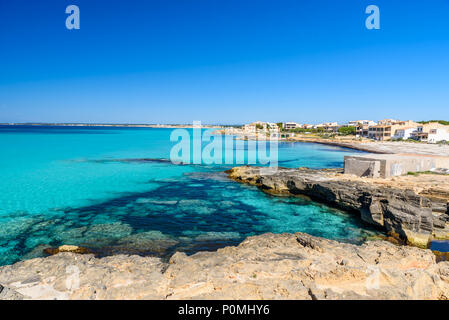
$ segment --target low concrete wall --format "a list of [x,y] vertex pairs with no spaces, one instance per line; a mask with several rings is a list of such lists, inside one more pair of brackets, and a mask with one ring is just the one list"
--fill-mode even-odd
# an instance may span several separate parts
[[382,154],[380,155],[374,154],[369,155],[353,156],[345,156],[345,174],[353,174],[361,177],[384,178],[403,175],[409,172],[416,172],[429,171],[438,168],[444,168],[449,169],[449,157],[445,157],[426,155],[398,154]]
[[345,159],[345,173],[353,174],[362,177],[371,177],[376,178],[380,177],[380,161],[367,159],[366,160],[353,158],[347,156]]

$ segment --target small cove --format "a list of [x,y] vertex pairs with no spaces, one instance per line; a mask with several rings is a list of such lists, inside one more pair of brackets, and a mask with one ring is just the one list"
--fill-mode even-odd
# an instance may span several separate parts
[[[223,172],[231,166],[221,165],[174,165],[167,161],[172,145],[169,138],[172,129],[72,127],[31,127],[27,126],[7,127],[0,127],[0,145],[4,154],[0,161],[2,175],[0,201],[0,265],[10,264],[20,260],[41,256],[44,247],[66,244],[80,245],[92,248],[99,256],[119,253],[166,256],[176,251],[183,251],[189,254],[237,244],[247,237],[268,232],[281,233],[305,232],[317,236],[354,243],[359,243],[379,233],[367,225],[357,216],[301,198],[276,197],[260,192],[257,188],[239,184],[229,180]],[[279,165],[286,167],[334,168],[342,166],[344,155],[357,153],[349,149],[306,143],[286,143],[279,146]]]

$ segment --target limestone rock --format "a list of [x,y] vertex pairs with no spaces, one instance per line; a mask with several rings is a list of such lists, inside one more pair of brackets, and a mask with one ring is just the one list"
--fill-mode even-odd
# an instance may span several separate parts
[[392,235],[397,235],[408,243],[422,247],[426,247],[433,237],[444,239],[449,239],[449,225],[445,219],[449,217],[448,215],[434,212],[435,204],[429,199],[410,190],[367,182],[362,179],[348,179],[338,173],[327,170],[314,170],[305,168],[295,169],[279,168],[274,172],[268,174],[261,168],[244,166],[231,169],[227,172],[231,178],[237,181],[257,186],[267,192],[294,195],[305,195],[316,201],[329,204],[350,211],[359,212],[363,220],[371,224],[381,227]]
[[0,300],[22,300],[23,298],[23,296],[15,291],[9,288],[0,285]]
[[159,258],[122,255],[112,256],[99,259],[90,254],[82,255],[66,252],[47,257],[28,260],[0,268],[0,282],[3,287],[0,299],[194,299],[449,299],[449,262],[436,262],[436,257],[430,250],[407,246],[398,246],[386,241],[369,241],[359,246],[316,237],[301,233],[291,234],[266,234],[247,238],[239,246],[220,249],[215,252],[200,252],[188,257],[183,253],[175,253],[167,263]]

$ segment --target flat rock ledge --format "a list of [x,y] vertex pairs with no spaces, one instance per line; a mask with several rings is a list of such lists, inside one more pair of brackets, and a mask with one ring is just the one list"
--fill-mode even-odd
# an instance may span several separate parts
[[346,210],[360,213],[362,219],[366,222],[381,228],[391,235],[405,241],[409,244],[425,248],[434,239],[449,239],[449,214],[446,202],[442,204],[433,199],[418,194],[411,190],[392,186],[370,183],[362,179],[347,179],[336,170],[329,169],[317,170],[305,168],[294,169],[280,168],[274,169],[245,166],[234,168],[228,171],[229,177],[236,181],[257,186],[263,190],[272,194],[305,195],[316,201],[327,204]]
[[449,299],[449,262],[445,261],[437,263],[435,255],[429,250],[408,246],[398,246],[386,241],[369,241],[360,246],[314,237],[301,233],[291,234],[266,234],[248,238],[238,246],[222,248],[215,252],[200,252],[191,256],[180,253],[174,254],[167,264],[159,258],[121,255],[98,259],[91,254],[59,253],[50,257],[28,260],[0,268],[0,299],[309,299]]

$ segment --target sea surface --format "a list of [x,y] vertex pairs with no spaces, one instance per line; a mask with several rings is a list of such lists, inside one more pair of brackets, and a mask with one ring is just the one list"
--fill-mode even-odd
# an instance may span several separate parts
[[[248,236],[271,232],[304,232],[317,236],[357,243],[378,233],[360,220],[359,216],[350,214],[300,198],[270,196],[251,186],[242,185],[228,179],[223,171],[232,167],[232,163],[225,165],[177,165],[168,161],[171,149],[177,143],[170,141],[171,129],[100,127],[0,126],[0,265],[10,264],[20,260],[43,256],[43,248],[69,244],[85,246],[100,256],[120,253],[161,256],[166,257],[176,251],[183,251],[189,254],[202,250],[211,250],[238,243]],[[285,167],[300,167],[323,168],[342,167],[344,156],[358,152],[353,150],[310,143],[281,143],[278,149],[279,165]]]

